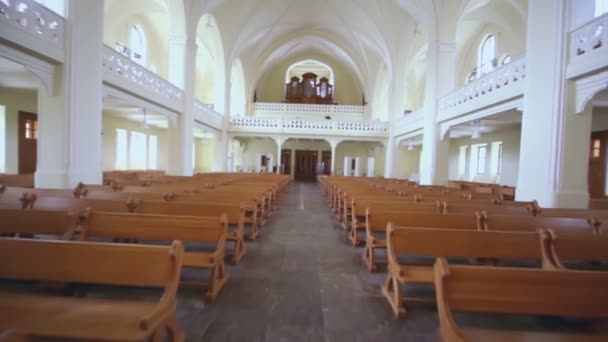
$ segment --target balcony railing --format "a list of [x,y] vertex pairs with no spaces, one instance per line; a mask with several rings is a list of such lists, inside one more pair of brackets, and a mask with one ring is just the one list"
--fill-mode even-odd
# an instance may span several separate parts
[[573,77],[608,66],[608,58],[606,58],[608,51],[608,13],[607,13],[570,32],[568,77]]
[[254,104],[254,112],[256,116],[262,116],[269,117],[269,116],[290,114],[295,115],[307,115],[316,114],[340,117],[357,120],[362,118],[365,113],[365,106],[347,105],[332,105],[310,104],[282,103],[270,103],[258,102]]
[[179,112],[183,108],[182,103],[183,91],[166,80],[128,58],[112,48],[104,45],[103,62],[104,81],[160,104],[166,107]]
[[[0,36],[38,52],[42,54],[61,61],[64,55],[65,27],[65,19],[44,6],[32,0],[22,0],[16,1],[0,0],[0,22],[10,25],[5,29],[0,30]],[[32,41],[27,39],[27,35],[41,39]],[[40,47],[40,40],[47,43],[44,46]],[[24,37],[20,32],[27,33]]]
[[249,117],[231,117],[229,131],[235,132],[293,134],[308,135],[326,135],[359,136],[384,137],[388,136],[389,126],[388,122],[372,121],[341,121],[319,120],[286,119],[274,118]]
[[217,129],[222,130],[223,126],[223,115],[217,112],[213,109],[213,105],[203,103],[197,100],[196,100],[194,104],[194,116],[196,120],[204,124]]
[[465,113],[515,97],[523,95],[523,85],[526,73],[525,70],[526,64],[525,57],[521,57],[510,62],[479,78],[452,92],[440,99],[439,104],[440,119],[443,119]]
[[396,120],[396,124],[392,133],[393,136],[397,136],[408,133],[414,131],[423,127],[424,112],[424,108],[420,108],[403,116]]

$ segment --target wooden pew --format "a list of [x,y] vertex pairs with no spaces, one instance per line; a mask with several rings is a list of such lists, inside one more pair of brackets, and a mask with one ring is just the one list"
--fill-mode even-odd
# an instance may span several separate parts
[[[231,261],[236,265],[247,251],[244,242],[245,210],[245,206],[237,207],[231,204],[202,204],[182,202],[184,203],[163,202],[143,201],[136,207],[135,212],[139,214],[172,215],[170,216],[197,216],[218,217],[223,215],[227,215],[228,225],[227,240],[232,241],[234,246],[230,251],[226,251],[226,255],[231,257]],[[250,235],[256,235],[255,228],[250,222]]]
[[251,224],[252,229],[247,237],[252,240],[255,240],[259,234],[261,228],[265,222],[266,213],[263,200],[250,196],[244,196],[236,194],[218,195],[213,197],[192,195],[185,194],[181,195],[172,193],[154,193],[156,192],[147,193],[143,192],[139,193],[117,192],[90,191],[87,197],[89,199],[124,200],[124,201],[133,200],[151,201],[156,202],[162,201],[178,203],[195,203],[200,205],[221,203],[222,204],[229,204],[245,210],[245,224]]
[[[366,233],[365,229],[366,225],[366,217],[367,209],[373,210],[375,208],[384,211],[394,211],[430,213],[440,213],[441,209],[437,204],[430,203],[390,202],[364,201],[366,200],[358,201],[353,199],[350,224],[351,228],[349,235],[349,239],[354,246],[358,246],[365,243],[366,239]],[[364,233],[362,237],[361,231]]]
[[70,338],[78,340],[129,341],[141,341],[159,335],[166,328],[171,341],[183,341],[184,337],[175,320],[177,284],[179,280],[183,253],[181,242],[174,242],[170,247],[112,244],[95,244],[61,241],[47,241],[0,238],[0,278],[16,280],[126,286],[132,287],[164,289],[162,297],[157,301],[131,300],[121,300],[75,297],[4,291],[0,292],[0,331],[16,331],[25,335]]
[[415,227],[441,228],[446,229],[459,229],[482,230],[478,225],[478,221],[475,215],[453,214],[445,214],[410,212],[392,211],[372,210],[369,207],[366,212],[366,242],[363,260],[369,271],[374,272],[377,268],[377,262],[375,254],[377,248],[385,249],[387,245],[386,236],[386,229],[389,223],[391,223],[396,226]]
[[440,258],[435,262],[435,282],[438,313],[440,325],[439,336],[442,341],[596,341],[607,341],[606,326],[600,327],[600,336],[560,335],[544,332],[506,331],[479,329],[464,329],[459,327],[453,316],[452,311],[468,311],[488,313],[546,315],[582,318],[603,319],[608,318],[608,272],[574,271],[472,266],[458,266],[448,265],[446,259]]
[[591,221],[586,218],[558,217],[526,216],[496,215],[488,215],[484,213],[479,213],[478,215],[481,227],[485,230],[492,231],[535,231],[539,228],[544,228],[551,229],[558,233],[595,234],[599,234],[599,228],[600,222],[595,220]]
[[71,215],[66,211],[25,210],[13,209],[0,209],[0,235],[5,235],[30,238],[38,235],[53,236],[59,239],[68,240],[76,233],[78,221],[76,216]]
[[407,264],[398,258],[405,256],[459,257],[473,259],[479,258],[516,259],[537,260],[543,268],[555,269],[550,252],[548,235],[542,230],[535,232],[490,232],[473,230],[397,227],[389,222],[387,230],[388,274],[382,292],[389,302],[396,317],[402,317],[406,312],[404,307],[401,286],[408,283],[434,283],[433,265]]
[[608,261],[608,235],[575,234],[569,233],[557,233],[551,229],[548,232],[551,239],[550,247],[553,263],[560,268],[567,269],[565,262],[589,263],[602,262]]
[[217,296],[228,279],[228,275],[225,270],[224,257],[225,241],[227,233],[227,217],[224,215],[220,217],[202,217],[112,213],[96,212],[89,212],[84,223],[80,240],[85,241],[93,239],[136,239],[141,243],[179,240],[185,243],[204,243],[213,245],[209,251],[198,250],[191,250],[187,245],[183,260],[183,267],[201,268],[211,270],[208,283],[194,282],[181,282],[185,285],[207,285],[206,301],[213,301]]

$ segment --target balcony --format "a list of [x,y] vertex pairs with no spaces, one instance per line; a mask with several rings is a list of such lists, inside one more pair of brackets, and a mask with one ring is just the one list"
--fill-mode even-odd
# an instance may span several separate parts
[[525,57],[520,57],[507,64],[502,66],[487,74],[446,95],[439,100],[439,122],[472,112],[519,97],[523,97],[524,82],[526,74],[525,70],[526,64]]
[[212,104],[206,104],[196,100],[194,104],[194,119],[199,122],[210,127],[215,128],[219,130],[223,130],[223,115],[215,111]]
[[393,129],[392,136],[398,136],[406,134],[423,128],[424,122],[424,108],[420,108],[396,120],[396,124]]
[[570,79],[604,68],[608,67],[608,45],[608,13],[607,13],[585,24],[569,33],[569,56],[567,70],[567,77]]
[[366,106],[346,105],[330,105],[308,104],[284,103],[268,103],[258,102],[254,104],[254,112],[255,116],[270,118],[288,117],[305,116],[312,118],[324,119],[325,116],[329,116],[333,119],[340,120],[363,120],[366,110]]
[[115,87],[141,97],[149,101],[157,103],[175,112],[181,113],[183,105],[182,101],[183,91],[166,80],[133,61],[112,48],[108,46],[104,46],[103,59],[102,65],[103,71],[103,81]]
[[248,117],[232,117],[230,120],[229,131],[232,133],[275,134],[280,134],[317,137],[321,135],[328,136],[357,137],[361,137],[384,138],[388,137],[389,127],[389,122],[371,121],[344,121],[322,120],[285,119],[275,118]]
[[65,18],[32,0],[21,0],[19,1],[0,1],[0,37],[6,40],[58,62],[64,62],[65,58]]

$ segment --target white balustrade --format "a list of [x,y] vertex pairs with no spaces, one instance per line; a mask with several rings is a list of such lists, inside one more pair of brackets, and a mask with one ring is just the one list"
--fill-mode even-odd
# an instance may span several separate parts
[[424,108],[419,108],[396,120],[396,124],[394,128],[393,135],[398,136],[404,134],[423,128]]
[[330,115],[351,116],[354,118],[361,118],[365,113],[365,106],[347,105],[334,105],[312,104],[282,103],[272,103],[256,102],[254,105],[254,114],[260,116],[266,116],[276,114],[291,114],[298,115],[315,114]]
[[596,70],[605,68],[608,64],[608,58],[605,57],[608,55],[608,13],[607,13],[585,24],[569,33],[569,56],[567,76],[569,78],[576,77]]
[[440,99],[439,104],[440,117],[445,116],[446,112],[450,112],[449,115],[456,115],[472,111],[501,101],[514,96],[523,95],[523,81],[525,78],[525,57],[521,57],[510,62],[481,77],[450,93]]
[[233,132],[270,133],[288,133],[307,135],[330,135],[363,136],[385,137],[388,136],[389,127],[388,122],[374,121],[341,121],[319,120],[287,119],[237,116],[231,118],[229,130]]
[[0,0],[0,20],[7,22],[40,38],[63,47],[64,43],[65,29],[65,19],[61,16],[55,13],[44,6],[32,0]]
[[196,120],[202,123],[220,130],[222,130],[223,126],[223,115],[217,112],[213,109],[213,105],[203,103],[195,99],[194,106],[194,115]]
[[600,49],[605,50],[608,38],[608,13],[607,13],[574,30],[570,34],[570,59],[572,60],[580,56],[594,52]]
[[127,89],[149,100],[157,102],[166,106],[173,110],[180,111],[182,107],[182,101],[183,91],[166,80],[140,65],[108,46],[105,45],[102,65],[104,73],[104,80],[113,84],[118,87]]

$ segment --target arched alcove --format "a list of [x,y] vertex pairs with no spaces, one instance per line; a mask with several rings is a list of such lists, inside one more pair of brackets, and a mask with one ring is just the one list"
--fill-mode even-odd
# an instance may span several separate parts
[[200,18],[197,28],[197,42],[198,48],[196,62],[195,95],[196,98],[206,104],[212,104],[215,110],[220,113],[224,114],[224,109],[226,77],[223,46],[218,26],[213,16],[209,14],[205,14]]
[[245,78],[243,68],[241,63],[238,58],[233,64],[231,70],[231,80],[230,78],[231,85],[230,92],[231,90],[230,99],[231,104],[230,109],[231,115],[246,115],[246,89]]
[[104,18],[104,44],[114,48],[141,65],[167,79],[169,72],[169,37],[172,26],[181,24],[172,24],[172,16],[170,2],[178,0],[154,0],[150,1],[138,0],[128,1],[106,0]]

